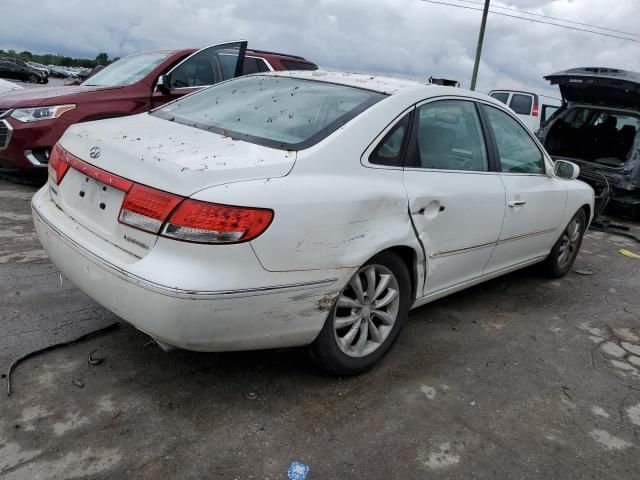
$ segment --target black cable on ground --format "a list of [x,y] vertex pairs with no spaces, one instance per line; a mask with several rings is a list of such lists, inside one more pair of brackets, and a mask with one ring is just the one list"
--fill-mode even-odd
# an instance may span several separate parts
[[88,333],[72,340],[48,346],[31,352],[17,359],[11,363],[7,372],[7,396],[11,396],[12,392],[11,378],[12,372],[18,364],[27,359],[36,355],[59,347],[71,345],[106,332],[120,327],[120,322],[116,322],[107,326]]

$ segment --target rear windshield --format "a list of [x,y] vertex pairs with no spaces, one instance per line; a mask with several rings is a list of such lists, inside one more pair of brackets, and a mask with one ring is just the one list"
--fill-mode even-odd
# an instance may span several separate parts
[[304,149],[320,141],[372,105],[384,98],[384,94],[358,88],[318,81],[272,76],[249,76],[221,83],[179,100],[152,112],[157,117],[274,148],[293,150]]
[[154,53],[152,54],[142,54],[129,56],[121,59],[111,64],[87,79],[83,85],[92,86],[119,86],[130,85],[142,79],[163,61],[169,54]]

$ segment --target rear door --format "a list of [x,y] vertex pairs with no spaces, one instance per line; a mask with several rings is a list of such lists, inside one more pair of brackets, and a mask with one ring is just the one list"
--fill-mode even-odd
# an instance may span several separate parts
[[513,92],[509,102],[509,106],[519,117],[526,125],[533,132],[539,128],[539,115],[538,106],[536,96],[527,93]]
[[406,156],[404,182],[408,194],[410,211],[414,225],[427,255],[427,280],[423,295],[436,293],[480,276],[494,249],[502,226],[505,207],[505,191],[499,175],[492,171],[484,133],[475,103],[467,100],[453,98],[444,100],[429,101],[419,106],[415,111],[411,137]]
[[547,255],[558,236],[560,226],[565,210],[567,195],[566,182],[548,175],[544,153],[527,129],[507,112],[487,104],[483,104],[484,117],[489,125],[499,162],[500,176],[506,192],[506,204],[504,222],[497,246],[486,269],[485,274],[497,271]]
[[154,91],[152,95],[152,106],[156,107],[185,95],[196,91],[224,80],[240,76],[243,71],[245,55],[247,45],[247,41],[240,41],[214,45],[197,51],[185,59],[165,74],[168,79],[169,92]]

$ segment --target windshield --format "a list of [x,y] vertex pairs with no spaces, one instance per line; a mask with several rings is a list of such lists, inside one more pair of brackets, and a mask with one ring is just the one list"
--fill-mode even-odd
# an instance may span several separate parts
[[384,98],[384,94],[347,86],[311,80],[271,76],[250,76],[219,84],[179,100],[153,112],[158,117],[252,142],[281,149],[296,150],[307,148],[323,139],[373,104]]
[[89,78],[83,85],[90,86],[119,86],[130,85],[142,79],[163,61],[169,55],[165,53],[154,53],[152,54],[143,54],[128,56],[117,61],[108,66]]

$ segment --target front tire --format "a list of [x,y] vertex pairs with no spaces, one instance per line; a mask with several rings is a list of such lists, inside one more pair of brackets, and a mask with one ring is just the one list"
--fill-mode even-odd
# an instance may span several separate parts
[[395,341],[407,317],[411,301],[411,279],[406,265],[399,256],[391,252],[382,252],[374,257],[358,270],[340,293],[320,333],[311,346],[312,356],[318,365],[331,373],[339,375],[354,375],[365,371],[370,368],[385,355]]
[[560,278],[567,274],[571,269],[574,263],[580,248],[587,225],[586,214],[584,210],[580,209],[572,218],[568,225],[544,262],[544,267],[548,275],[553,278]]
[[36,83],[38,82],[38,78],[34,74],[30,74],[27,79],[27,82],[30,83]]

